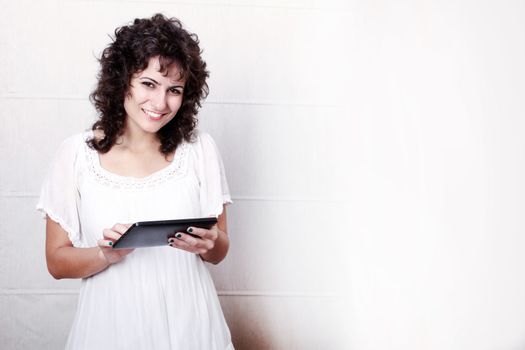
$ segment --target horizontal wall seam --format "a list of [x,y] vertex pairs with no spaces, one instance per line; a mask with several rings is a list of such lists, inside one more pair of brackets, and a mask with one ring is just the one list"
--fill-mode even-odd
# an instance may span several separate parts
[[[339,298],[344,296],[342,294],[334,293],[303,293],[299,292],[265,291],[218,291],[217,294],[224,297],[283,297],[290,298],[288,297],[305,298]],[[0,289],[0,295],[4,296],[19,295],[75,295],[79,294],[79,289]]]
[[293,292],[284,292],[278,291],[274,292],[268,291],[218,291],[218,296],[233,297],[237,296],[242,297],[283,297],[306,298],[339,298],[344,296],[342,294],[334,293],[315,293]]
[[[259,106],[282,106],[299,107],[322,108],[335,108],[340,106],[333,104],[325,104],[309,103],[301,101],[294,101],[290,102],[270,100],[256,100],[207,100],[203,101],[203,105],[209,104],[212,105],[236,105]],[[63,100],[68,101],[73,100],[89,102],[88,97],[73,95],[40,95],[18,94],[0,94],[0,99],[7,100]]]
[[181,5],[193,6],[226,7],[249,8],[259,8],[282,9],[308,11],[321,11],[342,13],[346,12],[350,13],[351,9],[341,6],[305,6],[289,4],[282,4],[274,3],[276,4],[253,3],[254,2],[248,4],[231,2],[218,2],[202,1],[190,2],[184,1],[162,0],[93,0],[70,0],[70,2],[107,2],[130,3],[160,4]]
[[[259,201],[267,202],[330,202],[337,203],[341,201],[336,199],[330,198],[308,197],[290,197],[268,196],[232,196],[232,201],[261,202]],[[0,192],[0,198],[38,198],[40,194],[37,192],[14,192]]]

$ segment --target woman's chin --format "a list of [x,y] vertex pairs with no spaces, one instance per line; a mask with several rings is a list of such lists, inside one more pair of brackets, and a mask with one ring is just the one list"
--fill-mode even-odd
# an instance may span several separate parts
[[151,122],[147,121],[149,122],[144,123],[141,125],[141,129],[146,133],[157,133],[164,125],[164,123],[160,122]]

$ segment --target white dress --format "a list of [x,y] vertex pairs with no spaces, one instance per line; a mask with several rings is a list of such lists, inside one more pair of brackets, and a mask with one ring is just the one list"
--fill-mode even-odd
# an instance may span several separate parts
[[[198,255],[167,246],[137,249],[120,262],[91,277],[82,279],[77,311],[66,345],[66,349],[148,349],[233,349],[229,330],[224,318],[213,282],[205,264]],[[141,221],[216,216],[222,212],[223,205],[231,201],[221,158],[213,140],[207,133],[198,133],[195,142],[182,144],[177,148],[173,161],[166,167],[145,178],[124,177],[112,173],[101,167],[97,152],[86,145],[85,140],[93,137],[93,132],[89,131],[67,138],[60,146],[43,185],[37,209],[61,225],[75,247],[96,247],[104,228],[110,228],[116,223],[130,223]]]

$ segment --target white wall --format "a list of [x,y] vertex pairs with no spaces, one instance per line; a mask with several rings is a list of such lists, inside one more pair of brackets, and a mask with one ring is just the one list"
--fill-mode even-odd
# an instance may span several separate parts
[[330,246],[318,247],[314,235],[320,219],[338,205],[325,189],[328,170],[326,135],[326,122],[334,123],[338,115],[337,100],[321,86],[343,78],[336,75],[327,78],[324,73],[330,63],[343,58],[337,54],[326,63],[318,50],[332,43],[344,17],[331,3],[322,8],[313,3],[273,2],[212,2],[193,3],[130,1],[47,1],[7,1],[0,20],[2,38],[0,102],[3,127],[1,131],[0,207],[2,214],[0,244],[2,280],[0,287],[0,341],[6,349],[38,348],[57,349],[64,344],[76,306],[78,281],[55,281],[47,274],[44,257],[44,226],[33,209],[47,163],[63,138],[89,127],[95,114],[87,99],[94,84],[98,66],[95,59],[109,41],[107,34],[136,17],[144,17],[160,11],[180,18],[190,30],[198,33],[211,74],[209,83],[211,92],[201,113],[201,127],[213,134],[223,155],[235,204],[229,209],[229,228],[232,244],[229,256],[220,266],[211,268],[236,347],[240,349],[269,348],[296,349],[313,348],[327,345],[336,348],[344,343],[343,322],[338,321],[344,311],[340,275],[322,273],[323,267],[334,266],[337,257]]
[[135,17],[145,17],[159,11],[178,17],[199,36],[211,73],[211,93],[201,113],[201,126],[214,136],[222,152],[235,202],[228,213],[232,248],[225,262],[211,268],[237,349],[525,349],[525,308],[521,226],[524,204],[523,121],[525,5],[516,1],[275,1],[219,1],[187,2],[26,0],[6,2],[0,15],[0,114],[3,126],[0,130],[0,274],[0,342],[5,349],[61,348],[75,310],[77,281],[55,281],[47,275],[43,253],[44,227],[33,209],[47,162],[63,138],[88,127],[95,114],[86,98],[95,83],[98,56],[115,27]]
[[349,233],[351,343],[353,349],[427,349],[438,350],[525,349],[525,264],[523,227],[525,203],[524,125],[525,99],[525,3],[517,1],[464,1],[395,1],[358,2],[353,13],[350,38],[350,76],[348,95],[349,115],[344,133],[348,151],[348,214],[351,218]]

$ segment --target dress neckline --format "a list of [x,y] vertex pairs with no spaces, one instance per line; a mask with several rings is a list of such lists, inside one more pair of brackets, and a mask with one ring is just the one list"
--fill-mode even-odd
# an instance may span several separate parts
[[[113,187],[132,187],[130,188],[149,186],[163,182],[167,178],[176,173],[180,173],[188,145],[184,140],[176,149],[171,162],[166,166],[144,177],[138,177],[119,175],[104,168],[101,163],[99,152],[92,148],[85,142],[86,155],[88,163],[88,166],[98,179],[107,184],[109,184]],[[86,133],[85,139],[88,140],[94,138],[94,132],[91,130]]]

